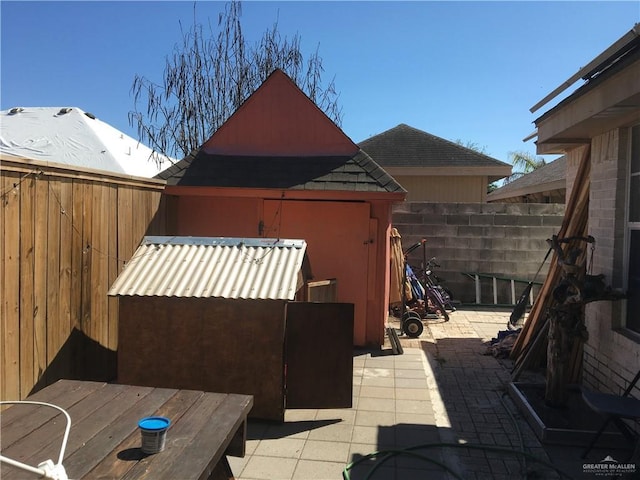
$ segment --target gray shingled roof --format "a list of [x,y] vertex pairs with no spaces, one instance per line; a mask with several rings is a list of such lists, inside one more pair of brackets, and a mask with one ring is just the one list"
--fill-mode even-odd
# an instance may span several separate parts
[[481,167],[510,166],[508,164],[460,145],[409,126],[405,124],[401,124],[393,128],[360,142],[359,146],[370,155],[378,163],[384,167]]
[[529,190],[533,187],[540,186],[543,191],[545,186],[553,182],[561,181],[566,179],[566,156],[563,156],[547,164],[508,183],[488,194],[487,201],[496,198],[503,198],[508,197],[512,193],[516,196],[525,189]]
[[195,151],[173,166],[160,173],[157,178],[166,180],[168,185],[250,188],[339,191],[405,193],[404,189],[364,151],[360,150],[354,156],[348,157],[287,157],[210,155],[200,151]]

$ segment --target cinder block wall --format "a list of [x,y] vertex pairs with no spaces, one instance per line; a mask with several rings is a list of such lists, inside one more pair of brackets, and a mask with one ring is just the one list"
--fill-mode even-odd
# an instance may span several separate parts
[[[589,233],[597,239],[594,253],[593,274],[605,274],[605,283],[620,289],[624,284],[624,272],[625,250],[624,239],[626,224],[626,179],[628,175],[629,142],[627,129],[616,129],[592,139],[591,152],[591,173],[589,223]],[[589,335],[584,351],[583,383],[594,390],[620,394],[640,368],[640,350],[637,335],[624,330],[625,314],[623,301],[601,301],[588,304],[585,311],[585,320]],[[640,387],[634,395],[640,397]]]
[[[427,259],[435,256],[442,267],[435,272],[445,279],[445,285],[453,291],[454,298],[465,303],[474,303],[476,299],[475,282],[464,273],[479,273],[530,281],[540,267],[548,250],[546,239],[557,233],[562,222],[565,206],[560,204],[438,203],[406,202],[395,207],[392,222],[402,236],[403,250],[408,248],[423,238],[427,238],[426,249]],[[498,281],[498,304],[511,304],[511,288],[508,281]],[[493,303],[492,283],[489,279],[481,283],[482,303]],[[420,265],[423,257],[422,248],[418,248],[409,257],[410,265]],[[542,282],[548,270],[549,258],[536,279]],[[527,283],[517,283],[516,288],[516,297],[520,295]]]

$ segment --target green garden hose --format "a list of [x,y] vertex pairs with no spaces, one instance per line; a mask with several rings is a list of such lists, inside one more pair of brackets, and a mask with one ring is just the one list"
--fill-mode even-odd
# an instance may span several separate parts
[[571,480],[572,477],[548,462],[528,453],[503,447],[490,446],[473,444],[441,443],[429,443],[409,447],[402,449],[385,450],[371,453],[347,465],[343,471],[343,480],[351,480],[349,471],[362,462],[374,458],[381,457],[380,459],[362,480],[367,480],[371,479],[376,470],[382,466],[386,461],[398,455],[408,455],[414,457],[419,458],[442,467],[456,478],[461,480],[465,480],[442,463],[438,461],[414,452],[414,450],[442,447],[463,448],[475,450],[479,450],[523,456],[525,458],[550,468],[554,470],[564,477]]

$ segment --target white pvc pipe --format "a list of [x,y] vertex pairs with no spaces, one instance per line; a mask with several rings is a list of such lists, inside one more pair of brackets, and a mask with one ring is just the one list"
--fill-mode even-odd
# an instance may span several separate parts
[[2,455],[0,455],[0,461],[21,469],[37,474],[41,477],[45,477],[46,473],[43,469],[36,468],[18,461],[9,458]]
[[44,402],[24,400],[20,401],[0,401],[0,405],[9,404],[22,404],[51,407],[57,410],[65,415],[67,422],[63,438],[60,452],[57,464],[55,467],[56,472],[52,472],[54,476],[50,476],[50,472],[48,470],[37,468],[9,458],[4,456],[0,455],[0,461],[1,461],[16,467],[21,468],[30,472],[39,474],[41,477],[58,479],[59,478],[66,478],[66,474],[62,466],[62,462],[70,431],[71,423],[71,419],[68,413],[63,409],[56,405]]

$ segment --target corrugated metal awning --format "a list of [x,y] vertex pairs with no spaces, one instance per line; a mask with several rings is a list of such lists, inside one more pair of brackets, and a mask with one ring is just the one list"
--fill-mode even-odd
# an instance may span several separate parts
[[296,292],[302,285],[302,268],[306,252],[306,242],[302,240],[278,239],[213,237],[176,237],[146,236],[109,291],[108,296],[148,296],[244,299],[272,299],[293,300]]

